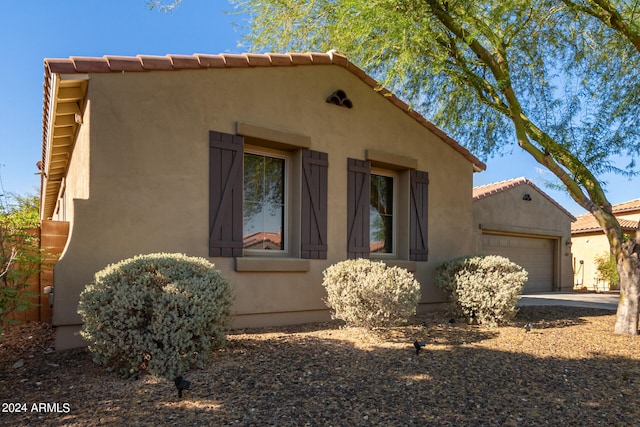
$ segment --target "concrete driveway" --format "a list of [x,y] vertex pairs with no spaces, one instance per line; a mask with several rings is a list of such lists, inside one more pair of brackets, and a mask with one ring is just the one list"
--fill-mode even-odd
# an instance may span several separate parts
[[615,311],[617,310],[619,295],[618,293],[592,293],[570,292],[550,292],[546,293],[523,294],[517,306],[537,306],[541,305],[552,306],[556,305],[605,309]]

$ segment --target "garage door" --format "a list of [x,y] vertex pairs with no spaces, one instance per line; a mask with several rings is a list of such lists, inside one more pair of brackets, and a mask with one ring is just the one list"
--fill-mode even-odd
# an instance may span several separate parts
[[528,279],[525,285],[524,293],[544,292],[553,291],[554,263],[554,241],[549,239],[510,236],[492,235],[483,235],[482,239],[483,253],[503,256],[508,258],[513,262],[523,267],[528,273]]

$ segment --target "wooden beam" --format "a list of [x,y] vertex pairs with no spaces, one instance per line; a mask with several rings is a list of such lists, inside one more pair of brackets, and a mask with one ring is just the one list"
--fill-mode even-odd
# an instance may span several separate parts
[[[54,129],[54,133],[53,137],[55,138],[68,137],[72,137],[74,136],[76,131],[75,127],[69,126],[65,127],[57,127]],[[71,117],[73,116],[68,116]]]
[[56,111],[58,115],[65,114],[81,114],[80,108],[76,102],[64,102],[62,103],[58,103],[57,106]]
[[54,127],[59,127],[72,126],[76,124],[74,117],[75,116],[67,115],[59,115],[55,117]]
[[76,101],[82,99],[84,95],[83,91],[78,87],[69,87],[67,88],[60,88],[58,91],[58,98],[61,102],[68,101],[72,101],[70,100]]

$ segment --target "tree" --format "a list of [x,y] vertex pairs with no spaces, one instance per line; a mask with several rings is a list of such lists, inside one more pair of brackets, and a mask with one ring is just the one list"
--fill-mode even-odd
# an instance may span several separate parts
[[[393,91],[413,102],[415,107],[475,152],[485,156],[506,149],[515,143],[553,173],[577,203],[593,214],[606,234],[616,259],[621,281],[621,297],[614,332],[636,334],[638,330],[638,301],[640,293],[639,247],[634,240],[624,244],[620,226],[613,214],[603,184],[597,177],[607,171],[636,174],[635,162],[640,146],[638,104],[640,94],[637,2],[596,0],[486,0],[482,1],[450,0],[313,0],[302,2],[290,0],[234,0],[240,10],[252,18],[248,40],[256,50],[326,50],[335,48],[372,74]],[[614,153],[631,159],[627,167],[618,170],[610,159]]]
[[623,36],[629,42],[634,46],[636,50],[640,51],[640,28],[637,19],[637,15],[640,4],[636,1],[620,1],[613,4],[607,0],[589,0],[579,1],[561,0],[572,11],[578,14],[587,14],[592,16],[606,26],[612,29]]
[[[624,243],[622,230],[606,197],[605,184],[597,178],[605,172],[614,171],[629,175],[638,174],[635,161],[640,150],[640,81],[638,67],[639,2],[632,0],[308,0],[232,0],[239,12],[251,18],[247,39],[254,50],[295,51],[336,49],[375,77],[385,86],[412,103],[415,108],[480,156],[503,152],[517,145],[554,174],[575,201],[594,215],[607,237],[619,269],[621,294],[615,329],[617,333],[638,334],[640,287],[640,228],[635,239]],[[613,155],[629,159],[627,167],[617,168],[612,160]]]
[[153,10],[155,9],[164,12],[171,12],[182,3],[182,0],[172,0],[166,3],[161,0],[147,0],[146,2],[149,9]]
[[32,298],[39,295],[26,291],[28,280],[41,271],[45,256],[44,252],[40,249],[39,236],[36,230],[39,224],[39,198],[33,195],[25,196],[11,195],[4,200],[0,199],[0,339],[2,335],[2,326],[4,322],[10,321],[11,314],[15,311],[24,311],[33,305]]

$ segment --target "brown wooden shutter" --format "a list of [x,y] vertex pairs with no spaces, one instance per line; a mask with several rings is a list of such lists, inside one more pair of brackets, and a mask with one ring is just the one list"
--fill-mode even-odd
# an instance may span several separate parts
[[234,135],[210,131],[210,212],[209,257],[242,257],[243,245],[243,146],[243,137]]
[[327,259],[327,186],[328,154],[304,149],[302,153],[302,177],[301,212],[301,257],[311,259]]
[[365,161],[349,158],[348,163],[347,204],[347,243],[348,249],[347,254],[348,258],[369,258],[370,253],[369,234],[370,219],[369,215],[370,195],[370,174],[371,166],[369,161]]
[[428,215],[428,173],[419,171],[411,170],[410,175],[410,260],[417,261],[427,261],[428,253],[428,235],[427,231]]

